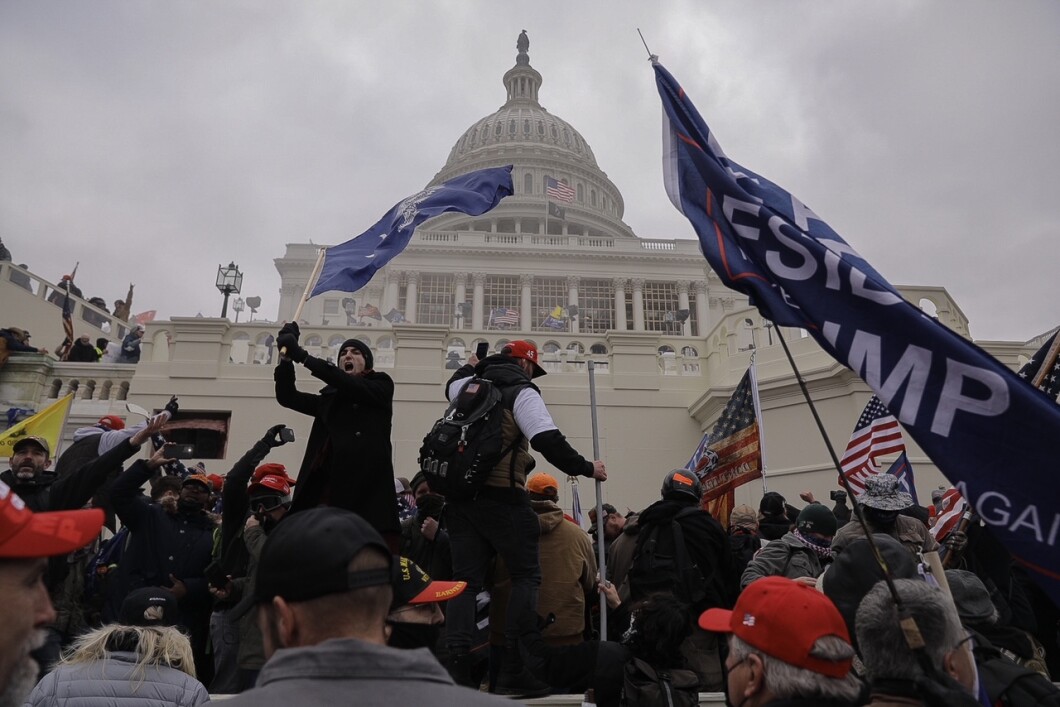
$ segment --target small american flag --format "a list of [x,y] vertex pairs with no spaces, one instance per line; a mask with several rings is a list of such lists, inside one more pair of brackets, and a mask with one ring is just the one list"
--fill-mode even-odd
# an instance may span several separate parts
[[1029,383],[1036,386],[1055,401],[1060,393],[1060,330],[1057,330],[1042,346],[1025,366],[1020,369],[1018,375]]
[[865,486],[864,479],[879,473],[875,458],[892,453],[901,453],[905,451],[900,428],[898,422],[875,394],[866,406],[856,425],[841,461],[842,472],[856,493],[862,492]]
[[967,508],[967,503],[963,497],[956,488],[951,487],[942,496],[939,511],[930,530],[936,541],[941,542],[959,525],[962,516]]
[[518,309],[514,308],[501,307],[490,310],[489,325],[508,325],[517,326],[520,322],[520,314]]
[[567,184],[554,179],[550,177],[546,177],[546,194],[549,198],[568,203],[573,202],[575,197],[575,191]]

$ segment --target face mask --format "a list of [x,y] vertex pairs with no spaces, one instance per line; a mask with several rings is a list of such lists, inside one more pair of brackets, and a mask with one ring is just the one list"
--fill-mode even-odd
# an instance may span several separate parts
[[430,624],[395,622],[388,622],[391,632],[387,644],[391,647],[403,649],[429,648],[433,649],[437,642],[440,635],[441,624]]
[[416,520],[420,526],[429,517],[436,519],[440,517],[444,501],[443,497],[433,494],[424,494],[417,502]]
[[868,507],[864,507],[864,512],[868,521],[875,527],[888,530],[894,527],[899,513],[898,511],[884,511]]
[[203,510],[203,505],[195,500],[181,498],[177,503],[178,511],[181,513],[188,514]]

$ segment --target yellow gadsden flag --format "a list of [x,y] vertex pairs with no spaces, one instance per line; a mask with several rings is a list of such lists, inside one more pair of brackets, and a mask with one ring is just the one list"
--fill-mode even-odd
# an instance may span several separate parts
[[6,459],[13,455],[13,446],[20,440],[31,436],[42,437],[48,441],[52,459],[57,458],[63,428],[69,412],[73,398],[71,393],[30,417],[0,433],[0,459]]

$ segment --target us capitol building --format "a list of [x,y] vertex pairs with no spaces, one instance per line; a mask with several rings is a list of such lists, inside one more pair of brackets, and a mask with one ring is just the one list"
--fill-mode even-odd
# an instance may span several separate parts
[[[481,340],[495,352],[507,341],[525,337],[537,343],[549,375],[537,381],[559,427],[585,457],[593,458],[588,365],[592,360],[598,408],[600,455],[607,463],[606,501],[638,510],[657,498],[663,474],[687,462],[705,431],[709,431],[756,352],[768,488],[793,499],[806,488],[825,500],[837,477],[772,326],[748,305],[747,297],[725,288],[700,253],[698,240],[641,238],[622,221],[625,201],[578,130],[540,105],[542,75],[531,66],[525,35],[520,38],[515,65],[504,74],[505,104],[469,127],[456,141],[431,186],[476,169],[513,164],[514,194],[481,217],[445,213],[419,227],[407,249],[357,293],[329,292],[309,300],[301,315],[302,343],[312,354],[333,359],[341,342],[353,335],[372,346],[376,366],[396,380],[393,439],[397,475],[412,477],[422,437],[445,408],[443,384]],[[284,422],[295,429],[298,441],[275,450],[269,457],[297,471],[312,420],[282,408],[273,400],[274,322],[232,323],[225,318],[177,317],[148,323],[139,365],[62,363],[49,356],[12,356],[0,377],[0,403],[38,409],[73,391],[76,399],[64,436],[110,412],[139,420],[126,410],[126,402],[157,410],[175,393],[182,409],[170,438],[195,444],[210,472],[224,473],[271,425]],[[799,330],[783,331],[839,453],[871,394],[867,386]],[[60,317],[49,297],[57,285],[7,262],[0,264],[0,289],[10,323],[27,322],[40,342],[61,341]],[[319,246],[296,242],[277,260],[281,298],[276,321],[291,319],[310,277]],[[967,318],[942,287],[898,287],[906,298],[932,312],[942,324],[970,339]],[[76,297],[75,332],[120,339],[126,325]],[[1047,333],[1025,342],[977,342],[1007,365],[1016,369],[1044,340]],[[906,442],[922,500],[944,479],[908,436]],[[737,490],[736,501],[756,504],[763,487],[756,481]],[[311,392],[322,385],[299,365],[299,388]],[[584,509],[595,501],[592,486],[583,478],[580,494]],[[568,202],[545,194],[551,179]],[[560,503],[570,510],[571,490],[563,489]]]

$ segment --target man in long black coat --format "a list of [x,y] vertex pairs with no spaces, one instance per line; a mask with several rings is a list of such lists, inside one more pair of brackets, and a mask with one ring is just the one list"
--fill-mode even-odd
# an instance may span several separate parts
[[[359,514],[381,533],[396,554],[400,541],[400,529],[394,483],[391,438],[394,384],[388,374],[373,370],[373,355],[367,344],[355,339],[346,340],[339,349],[338,365],[310,355],[298,345],[298,326],[292,323],[284,325],[277,338],[276,345],[284,353],[274,372],[276,401],[282,406],[315,417],[298,477],[291,513],[322,505],[337,506]],[[296,390],[294,362],[300,363],[327,385],[316,395]]]

